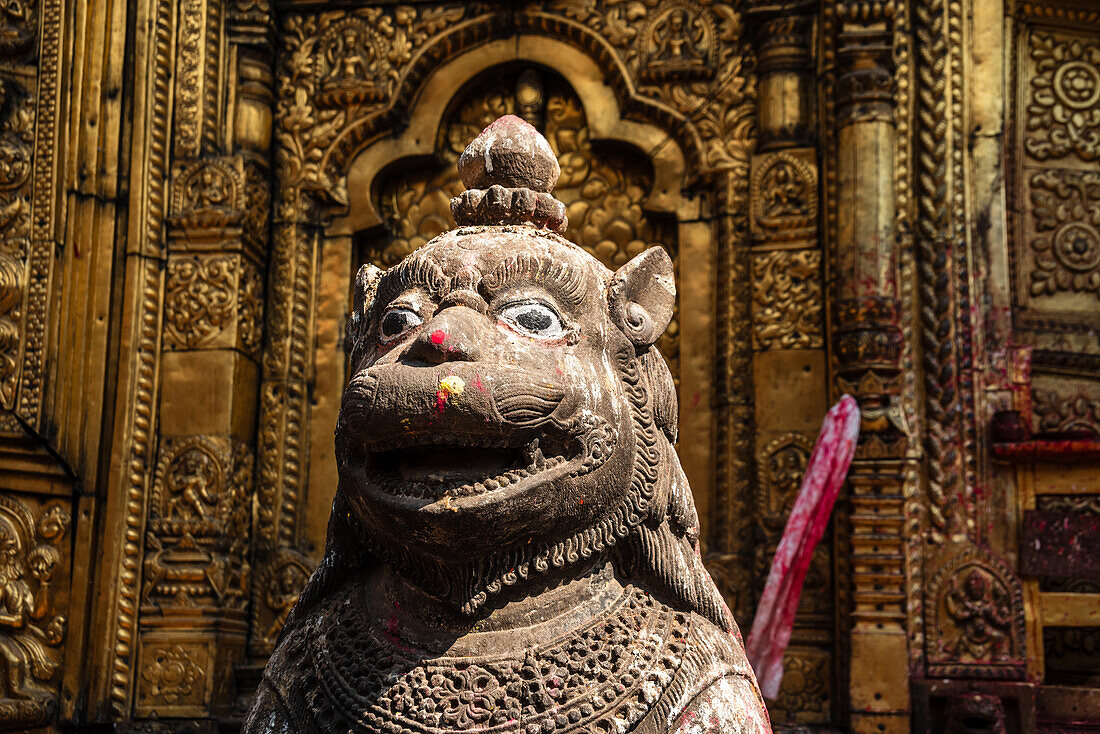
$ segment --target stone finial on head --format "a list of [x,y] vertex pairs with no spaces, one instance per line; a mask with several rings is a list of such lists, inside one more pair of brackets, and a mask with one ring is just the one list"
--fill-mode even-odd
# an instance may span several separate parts
[[560,174],[560,167],[548,142],[535,128],[520,118],[512,115],[505,115],[486,127],[478,137],[467,146],[458,163],[459,174],[467,190],[451,201],[454,218],[459,225],[525,224],[564,233],[568,224],[564,204],[553,197],[551,192]]

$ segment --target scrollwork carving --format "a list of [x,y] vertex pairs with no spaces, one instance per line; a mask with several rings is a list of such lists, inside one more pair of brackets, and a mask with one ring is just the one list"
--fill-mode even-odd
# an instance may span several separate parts
[[208,343],[231,324],[235,314],[237,284],[239,261],[235,255],[210,255],[206,256],[186,256],[169,259],[167,272],[165,309],[166,341],[170,346],[183,349],[194,348]]
[[819,250],[800,249],[796,250],[780,250],[753,254],[753,317],[754,341],[757,349],[822,348],[823,342],[821,277],[821,254]]

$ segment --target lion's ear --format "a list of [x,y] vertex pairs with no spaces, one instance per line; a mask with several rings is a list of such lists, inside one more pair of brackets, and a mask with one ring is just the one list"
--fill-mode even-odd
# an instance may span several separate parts
[[352,297],[353,301],[346,328],[345,343],[345,349],[350,358],[362,334],[361,330],[366,328],[368,318],[376,294],[378,283],[383,273],[381,269],[369,263],[360,268],[355,278]]
[[673,315],[676,299],[673,262],[663,247],[652,247],[623,265],[614,275],[609,288],[609,306],[612,320],[638,348],[653,345],[666,329]]

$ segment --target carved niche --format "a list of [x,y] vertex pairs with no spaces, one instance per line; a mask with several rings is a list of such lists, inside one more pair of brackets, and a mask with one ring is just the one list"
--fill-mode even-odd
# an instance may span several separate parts
[[0,729],[22,730],[46,724],[57,711],[57,689],[67,623],[57,596],[67,588],[69,568],[68,533],[71,521],[68,509],[60,503],[50,501],[39,506],[12,496],[0,496],[0,619]]
[[249,497],[252,480],[252,454],[246,445],[223,437],[192,436],[164,440],[157,465],[150,501],[150,510],[147,528],[143,604],[159,607],[184,607],[207,606],[243,611],[247,596],[249,568],[246,556],[249,545],[250,515]]
[[[454,227],[449,201],[462,191],[456,164],[466,143],[500,115],[517,114],[543,131],[557,157],[562,172],[554,195],[566,205],[569,225],[566,235],[610,268],[616,268],[654,244],[662,244],[677,260],[677,231],[670,218],[644,209],[653,174],[645,157],[623,146],[595,145],[590,141],[584,110],[576,94],[561,77],[547,70],[523,67],[493,71],[470,82],[452,101],[450,110],[439,132],[436,145],[438,161],[416,169],[400,163],[378,188],[378,208],[385,222],[385,231],[362,239],[361,260],[382,267],[390,266],[433,237]],[[679,344],[676,317],[658,344],[675,376]]]
[[945,563],[934,576],[926,592],[926,606],[929,630],[927,655],[929,676],[971,677],[997,679],[1022,679],[1025,674],[1025,623],[1022,587],[1018,579],[1002,561],[980,549],[971,547]]

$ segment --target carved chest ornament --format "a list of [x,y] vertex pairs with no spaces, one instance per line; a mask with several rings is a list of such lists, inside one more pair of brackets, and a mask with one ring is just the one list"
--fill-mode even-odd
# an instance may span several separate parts
[[245,732],[593,732],[770,732],[766,711],[732,617],[699,558],[697,512],[674,449],[677,408],[671,373],[654,345],[671,320],[676,301],[672,262],[662,248],[648,249],[613,273],[559,234],[567,230],[565,206],[551,195],[560,167],[544,137],[521,119],[507,115],[489,126],[464,151],[457,167],[467,190],[451,202],[458,229],[440,235],[384,273],[368,264],[358,273],[346,344],[352,377],[344,392],[336,436],[340,483],[331,515],[325,556],[290,612],[245,726]]

